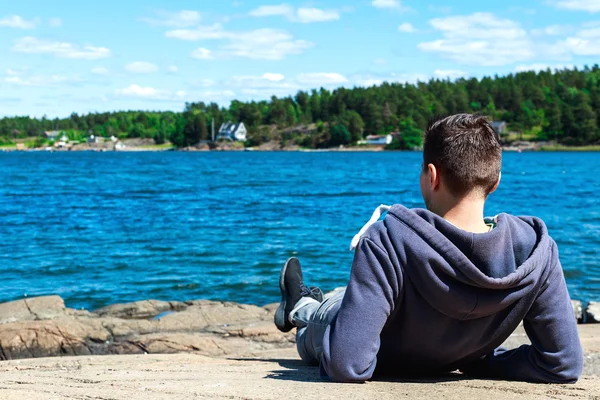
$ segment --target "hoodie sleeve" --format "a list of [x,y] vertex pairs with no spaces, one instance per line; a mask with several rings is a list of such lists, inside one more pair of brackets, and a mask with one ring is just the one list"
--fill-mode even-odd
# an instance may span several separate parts
[[472,376],[488,377],[546,383],[575,383],[582,374],[583,364],[583,353],[569,295],[563,273],[554,243],[552,250],[554,262],[547,281],[524,320],[524,327],[532,344],[523,346],[509,351],[498,349],[492,354],[466,368],[464,372]]
[[363,238],[356,251],[353,263],[350,280],[338,314],[326,330],[323,341],[323,354],[321,360],[321,372],[333,381],[342,382],[363,382],[371,378],[375,369],[380,345],[380,334],[395,304],[398,294],[399,280],[386,251],[367,238]]

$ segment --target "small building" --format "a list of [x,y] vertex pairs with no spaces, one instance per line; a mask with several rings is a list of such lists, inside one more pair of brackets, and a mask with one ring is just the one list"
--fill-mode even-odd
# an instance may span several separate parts
[[367,136],[367,143],[370,145],[388,145],[392,143],[393,138],[394,137],[390,134],[386,135],[371,135]]
[[22,143],[17,143],[16,146],[16,150],[21,151],[25,150],[25,145]]
[[504,121],[494,121],[490,123],[490,124],[494,130],[495,130],[498,135],[503,135],[507,133],[508,131],[507,123]]
[[219,129],[217,140],[221,139],[235,141],[246,141],[247,130],[243,122],[237,123],[227,122],[229,123],[223,123]]
[[62,131],[45,131],[44,134],[47,139],[52,141],[56,141],[60,135],[64,135],[64,132]]
[[87,140],[87,143],[90,144],[102,143],[104,142],[104,138],[103,137],[99,137],[94,135],[90,135]]

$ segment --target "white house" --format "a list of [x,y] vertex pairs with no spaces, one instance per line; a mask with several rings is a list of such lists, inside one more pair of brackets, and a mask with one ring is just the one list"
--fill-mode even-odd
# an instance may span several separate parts
[[227,123],[223,123],[219,129],[217,140],[222,139],[234,141],[246,141],[247,130],[243,122],[241,123],[233,123],[229,122]]
[[388,145],[392,143],[393,138],[394,137],[390,134],[386,135],[373,135],[367,136],[367,143],[370,145]]

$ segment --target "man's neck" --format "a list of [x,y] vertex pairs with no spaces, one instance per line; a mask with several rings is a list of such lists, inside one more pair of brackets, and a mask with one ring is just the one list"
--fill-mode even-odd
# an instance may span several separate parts
[[485,201],[477,199],[477,200],[466,198],[452,205],[451,207],[441,208],[436,213],[449,222],[458,228],[471,233],[487,233],[491,229],[484,223],[484,209]]

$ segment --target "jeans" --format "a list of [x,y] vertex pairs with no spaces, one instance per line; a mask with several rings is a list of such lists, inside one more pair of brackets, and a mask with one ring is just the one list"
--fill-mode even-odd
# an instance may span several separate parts
[[323,349],[323,339],[327,326],[334,320],[337,315],[345,293],[345,288],[342,288],[326,295],[323,302],[319,302],[311,298],[305,297],[300,300],[290,314],[290,318],[295,326],[297,327],[296,342],[298,352],[303,361],[311,365],[319,365]]

